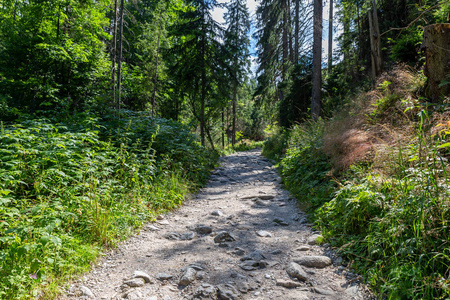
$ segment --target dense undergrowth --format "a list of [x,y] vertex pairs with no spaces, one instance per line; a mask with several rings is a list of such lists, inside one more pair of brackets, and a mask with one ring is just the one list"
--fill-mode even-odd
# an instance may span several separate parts
[[341,113],[326,121],[322,120],[297,126],[283,134],[276,135],[265,143],[264,152],[266,156],[279,159],[283,182],[309,209],[317,227],[321,229],[328,242],[347,258],[347,264],[358,271],[381,297],[389,299],[443,299],[450,296],[450,226],[450,183],[448,161],[450,154],[450,122],[446,104],[434,105],[427,103],[415,93],[420,86],[420,75],[397,70],[398,82],[381,82],[379,90],[363,93]]
[[149,117],[143,113],[123,112],[120,117],[112,116],[97,119],[85,115],[67,116],[64,122],[48,119],[25,119],[15,124],[1,125],[0,140],[0,299],[19,299],[50,298],[58,293],[58,286],[73,274],[85,271],[105,246],[112,246],[127,237],[137,228],[160,212],[177,207],[193,188],[205,181],[218,155],[200,146],[187,127],[172,121]]

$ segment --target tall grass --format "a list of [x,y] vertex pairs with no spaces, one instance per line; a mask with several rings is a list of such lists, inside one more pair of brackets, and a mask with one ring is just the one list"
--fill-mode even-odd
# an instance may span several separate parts
[[52,298],[58,291],[57,286],[73,274],[87,270],[102,248],[114,246],[157,213],[177,207],[192,188],[204,181],[217,156],[198,145],[188,129],[172,121],[151,118],[126,112],[120,119],[114,118],[99,120],[80,115],[64,124],[48,120],[27,120],[1,129],[0,140],[0,299],[17,299]]

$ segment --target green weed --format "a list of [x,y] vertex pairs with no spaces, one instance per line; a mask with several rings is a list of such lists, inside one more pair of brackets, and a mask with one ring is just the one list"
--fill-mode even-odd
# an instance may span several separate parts
[[67,119],[64,124],[48,120],[25,120],[21,123],[2,127],[0,138],[0,252],[0,299],[33,299],[37,297],[52,298],[58,293],[58,286],[73,275],[87,270],[90,264],[98,255],[103,247],[110,247],[126,237],[156,214],[177,207],[189,192],[207,178],[210,168],[214,165],[217,155],[201,147],[186,127],[172,121],[151,118],[142,114],[125,112],[121,117],[108,117],[101,120],[82,115]]

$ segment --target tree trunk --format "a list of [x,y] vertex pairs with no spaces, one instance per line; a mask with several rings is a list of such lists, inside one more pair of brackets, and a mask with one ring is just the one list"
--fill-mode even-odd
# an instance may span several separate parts
[[424,29],[422,48],[425,48],[426,65],[425,63],[424,73],[428,79],[428,84],[430,89],[431,99],[438,100],[442,98],[442,96],[450,96],[450,83],[442,84],[443,81],[450,82],[450,23],[443,23],[439,24],[435,24],[427,26]]
[[329,26],[328,45],[328,74],[332,73],[331,72],[332,66],[332,53],[333,33],[333,0],[330,0],[329,13]]
[[124,0],[121,0],[120,11],[120,15],[119,36],[119,47],[118,56],[119,54],[118,61],[117,82],[117,88],[118,94],[116,106],[117,110],[120,110],[121,92],[121,69],[122,63],[123,33],[123,27],[124,7]]
[[289,50],[288,39],[288,28],[287,13],[288,9],[287,4],[287,0],[283,0],[282,5],[283,13],[283,17],[282,48],[282,60],[283,58],[282,65],[282,81],[284,82],[286,78],[287,69],[287,65],[289,57],[289,53],[288,48]]
[[225,149],[225,111],[224,113],[225,108],[223,106],[221,114],[222,128],[222,149]]
[[320,115],[321,109],[321,73],[322,51],[322,15],[323,9],[322,4],[322,0],[314,0],[314,17],[313,40],[313,58],[312,91],[311,116],[313,120],[317,120]]
[[344,58],[343,59],[347,66],[349,65],[350,56],[349,53],[349,47],[350,47],[348,42],[349,38],[350,30],[350,23],[348,19],[346,18],[345,17],[345,12],[344,10],[343,31],[343,54]]
[[382,70],[381,44],[377,13],[377,9],[375,0],[373,0],[373,6],[371,11],[370,9],[368,14],[369,24],[370,38],[371,50],[372,72],[373,82],[375,83],[377,77],[381,74]]
[[298,64],[299,60],[299,29],[300,31],[299,24],[299,16],[300,4],[300,0],[295,0],[295,19],[294,40],[294,63],[297,64]]
[[[201,97],[200,102],[201,100],[200,115],[200,128],[201,142],[202,146],[205,146],[205,111],[206,89],[206,38],[205,34],[206,30],[205,21],[203,18],[202,23],[202,32],[200,49],[201,53]],[[204,5],[202,7],[202,16],[204,17],[206,13]]]
[[111,48],[112,54],[112,65],[111,74],[112,84],[112,88],[113,106],[117,105],[116,104],[116,87],[115,66],[116,59],[117,35],[117,0],[115,0],[114,3],[114,18],[113,41],[112,50]]
[[232,144],[233,150],[235,145],[236,129],[236,113],[237,89],[237,85],[236,83],[234,84],[233,93],[232,112]]
[[158,31],[156,55],[155,66],[155,72],[153,80],[153,85],[154,83],[153,90],[151,103],[152,107],[152,115],[153,117],[155,113],[156,99],[156,94],[158,79],[158,73],[159,57],[159,53],[161,29],[162,26],[161,21],[163,11],[161,11],[159,17],[159,27]]
[[293,64],[294,62],[294,53],[292,41],[291,19],[291,4],[290,0],[287,0],[287,25],[288,35],[289,53],[289,60],[290,64]]
[[205,130],[209,141],[211,146],[212,150],[215,150],[215,148],[213,140],[210,133],[209,127],[205,127]]

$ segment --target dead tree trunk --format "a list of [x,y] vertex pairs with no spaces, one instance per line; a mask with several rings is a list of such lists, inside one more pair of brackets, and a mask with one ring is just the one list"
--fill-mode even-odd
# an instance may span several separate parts
[[439,24],[435,24],[424,27],[424,31],[422,47],[425,51],[426,62],[424,72],[428,79],[428,83],[430,90],[431,99],[438,100],[444,96],[450,96],[450,83],[443,84],[444,81],[450,81],[450,23],[443,23]]

